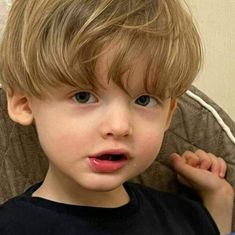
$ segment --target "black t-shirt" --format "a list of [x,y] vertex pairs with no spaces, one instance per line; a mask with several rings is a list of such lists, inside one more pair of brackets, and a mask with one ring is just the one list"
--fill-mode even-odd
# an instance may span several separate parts
[[59,234],[71,235],[156,235],[219,235],[218,229],[208,212],[199,203],[169,193],[161,192],[155,190],[138,184],[126,183],[125,187],[130,197],[130,202],[123,206],[116,208],[101,208],[63,204],[37,197],[32,197],[32,193],[39,187],[39,184],[33,186],[20,196],[11,199],[0,207],[0,234],[7,235],[61,235]]

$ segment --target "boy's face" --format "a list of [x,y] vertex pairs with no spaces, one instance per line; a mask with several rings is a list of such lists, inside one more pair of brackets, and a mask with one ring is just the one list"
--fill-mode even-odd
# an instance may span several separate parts
[[162,102],[150,94],[146,93],[143,87],[144,66],[142,60],[135,60],[135,68],[128,81],[128,89],[130,96],[111,81],[107,84],[107,73],[112,51],[103,55],[97,62],[97,77],[106,89],[93,91],[87,90],[78,90],[72,87],[60,87],[51,91],[50,95],[42,100],[35,98],[27,97],[27,114],[32,116],[36,125],[41,145],[43,149],[48,157],[50,165],[48,174],[51,180],[55,184],[63,184],[69,187],[76,185],[84,189],[94,191],[111,191],[119,187],[127,180],[139,174],[149,167],[156,157],[159,152],[162,142],[164,134],[170,122],[175,104],[175,102],[169,99]]

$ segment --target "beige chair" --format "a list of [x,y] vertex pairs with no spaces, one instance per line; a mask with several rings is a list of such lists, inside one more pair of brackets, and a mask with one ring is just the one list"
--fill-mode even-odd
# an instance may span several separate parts
[[[224,111],[204,94],[195,87],[191,87],[189,91],[179,99],[178,107],[174,116],[171,127],[167,132],[159,155],[151,167],[143,174],[132,180],[164,191],[182,194],[195,200],[199,200],[195,193],[179,184],[176,179],[175,173],[170,166],[169,155],[174,152],[182,153],[186,150],[195,150],[199,148],[212,153],[225,159],[228,165],[228,171],[226,177],[235,190],[235,124]],[[6,98],[4,91],[0,88],[0,183],[0,202],[3,202],[12,197],[23,192],[26,188],[35,183],[42,180],[46,172],[48,164],[43,152],[40,147],[34,126],[24,127],[14,123],[10,120],[7,113]],[[235,230],[235,212],[234,217],[233,230]]]

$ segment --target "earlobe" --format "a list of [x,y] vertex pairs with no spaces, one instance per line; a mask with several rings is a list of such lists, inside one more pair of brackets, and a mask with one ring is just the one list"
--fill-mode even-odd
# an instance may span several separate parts
[[23,92],[15,91],[14,92],[14,93],[10,95],[7,95],[8,107],[8,113],[11,119],[17,123],[18,123],[25,126],[30,125],[33,121],[33,116],[32,111],[30,107],[29,101],[29,97],[25,94]]
[[175,99],[171,99],[170,104],[168,115],[166,125],[166,130],[170,127],[173,115],[175,110],[177,106],[177,100]]

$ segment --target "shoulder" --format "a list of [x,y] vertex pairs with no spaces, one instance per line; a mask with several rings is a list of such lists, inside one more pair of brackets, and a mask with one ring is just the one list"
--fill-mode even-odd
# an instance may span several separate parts
[[33,193],[35,189],[37,189],[40,184],[35,184],[29,188],[22,194],[18,196],[14,197],[10,199],[4,203],[0,205],[0,217],[7,217],[9,214],[9,216],[14,215],[13,217],[17,214],[21,215],[22,213],[26,214],[29,209],[32,205],[30,202],[32,193]]
[[198,202],[176,194],[165,192],[159,191],[152,188],[137,184],[130,183],[128,186],[133,193],[139,198],[141,204],[148,208],[148,211],[152,211],[151,214],[161,214],[161,217],[170,223],[175,224],[172,226],[177,226],[177,224],[181,224],[183,220],[183,224],[187,225],[192,228],[197,232],[200,227],[201,231],[215,231],[210,234],[218,234],[218,229],[214,221],[209,213],[206,209],[202,204]]
[[139,197],[141,194],[141,198],[145,198],[144,199],[149,201],[152,203],[160,203],[160,204],[164,203],[168,205],[172,205],[174,209],[178,207],[181,208],[182,205],[186,205],[190,207],[199,207],[199,208],[204,210],[204,207],[198,202],[185,197],[181,196],[180,195],[157,190],[143,185],[132,183],[128,183],[128,187]]
[[183,211],[192,211],[192,209],[199,212],[200,213],[205,213],[205,209],[202,204],[198,202],[182,196],[176,194],[160,191],[157,190],[143,185],[131,183],[127,186],[135,193],[137,197],[141,197],[144,200],[152,204],[152,206],[156,205],[157,206],[164,207],[172,212],[176,211],[176,213],[179,213]]
[[22,206],[21,202],[21,198],[18,196],[13,198],[12,198],[7,201],[4,203],[0,205],[0,217],[4,216],[4,217],[8,215],[9,214],[10,214],[15,211],[16,214]]
[[27,216],[22,215],[24,214],[28,215],[27,214],[25,207],[21,202],[19,197],[16,197],[9,200],[0,206],[0,234],[9,234],[15,232],[14,230],[14,226],[11,225],[16,225]]
[[30,198],[29,196],[31,192],[31,190],[33,190],[35,186],[31,186],[26,192],[19,196],[10,199],[4,203],[0,205],[0,234],[9,234],[7,233],[2,233],[3,229],[9,231],[7,232],[12,231],[15,229],[13,225],[26,225],[25,221],[29,221],[33,218],[32,217],[35,212],[34,207],[30,202]]

